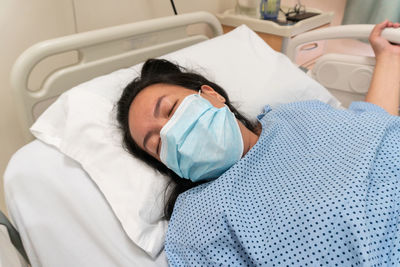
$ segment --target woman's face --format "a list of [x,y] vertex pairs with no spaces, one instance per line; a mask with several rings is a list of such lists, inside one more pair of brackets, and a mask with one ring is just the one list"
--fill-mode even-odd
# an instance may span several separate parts
[[[144,150],[157,159],[160,160],[160,153],[161,143],[160,132],[164,125],[167,123],[181,103],[184,98],[197,92],[180,86],[165,84],[154,84],[142,90],[135,98],[130,106],[129,115],[129,127],[131,135],[136,143]],[[219,108],[224,107],[225,99],[211,88],[210,86],[204,85],[201,88],[201,96],[209,101],[215,107]]]

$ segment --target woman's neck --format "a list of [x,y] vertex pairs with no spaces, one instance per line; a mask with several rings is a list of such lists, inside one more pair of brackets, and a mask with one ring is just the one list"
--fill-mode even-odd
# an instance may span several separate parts
[[243,152],[242,157],[244,157],[251,148],[256,144],[261,133],[262,128],[260,123],[258,122],[256,123],[258,123],[254,132],[250,130],[246,127],[239,121],[238,120],[238,124],[241,132],[243,143]]

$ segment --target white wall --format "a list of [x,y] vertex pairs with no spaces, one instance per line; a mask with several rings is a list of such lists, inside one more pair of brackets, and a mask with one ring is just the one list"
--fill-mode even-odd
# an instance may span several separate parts
[[[173,15],[173,11],[169,0],[33,0],[0,0],[0,33],[2,37],[0,44],[0,57],[1,61],[0,68],[0,158],[0,210],[6,211],[4,202],[2,177],[11,155],[24,144],[17,119],[9,79],[11,67],[18,55],[34,43],[44,40],[74,33],[158,17]],[[178,13],[186,13],[200,10],[204,10],[216,13],[225,10],[234,6],[236,0],[174,0]],[[60,64],[52,62],[47,65]],[[44,69],[49,66],[42,66]]]
[[[76,14],[78,27],[78,31],[85,31],[104,27],[137,21],[158,17],[174,15],[173,10],[169,0],[118,0],[114,1],[110,0],[75,0]],[[175,5],[178,13],[185,13],[202,10],[217,13],[233,7],[235,4],[235,0],[175,0]]]

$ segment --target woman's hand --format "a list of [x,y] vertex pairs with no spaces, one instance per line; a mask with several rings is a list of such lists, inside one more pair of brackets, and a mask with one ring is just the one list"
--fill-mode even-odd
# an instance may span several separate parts
[[366,96],[366,101],[377,105],[383,108],[389,113],[393,115],[398,115],[400,100],[400,45],[391,43],[381,36],[382,31],[386,28],[400,28],[400,23],[393,23],[386,20],[385,21],[375,26],[370,35],[369,40],[375,53],[376,61],[375,68],[371,82],[370,87]]
[[398,44],[393,44],[391,43],[381,36],[382,31],[386,28],[398,28],[400,27],[400,23],[394,23],[387,20],[386,20],[381,23],[376,25],[373,29],[369,37],[369,41],[374,51],[376,59],[377,58],[379,58],[383,55],[394,56],[399,56],[400,58],[400,45]]

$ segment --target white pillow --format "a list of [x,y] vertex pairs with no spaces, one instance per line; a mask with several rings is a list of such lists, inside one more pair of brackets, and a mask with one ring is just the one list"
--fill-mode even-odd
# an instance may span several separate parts
[[[121,146],[121,138],[115,118],[115,105],[124,87],[140,73],[141,64],[127,69],[122,69],[79,85],[60,96],[57,101],[48,108],[30,129],[34,136],[46,143],[53,145],[68,156],[79,162],[83,168],[95,182],[109,203],[129,237],[153,258],[161,251],[168,222],[161,220],[163,208],[163,192],[166,185],[166,179],[140,161],[130,156]],[[253,119],[260,112],[265,104],[275,104],[301,100],[318,99],[337,107],[341,104],[324,88],[305,74],[291,63],[286,56],[276,52],[246,26],[242,26],[227,34],[167,55],[163,57],[204,75],[223,87],[228,93],[232,101],[238,105],[239,109]]]

